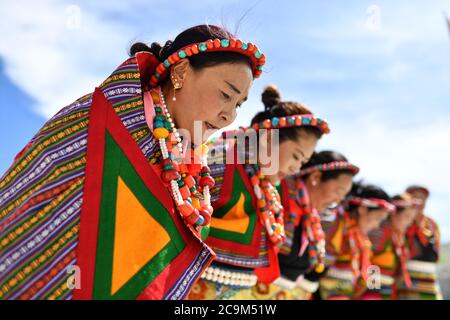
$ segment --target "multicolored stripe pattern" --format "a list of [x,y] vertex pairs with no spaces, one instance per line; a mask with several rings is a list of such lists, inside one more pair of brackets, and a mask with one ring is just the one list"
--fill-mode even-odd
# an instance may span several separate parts
[[[73,275],[67,271],[77,264],[77,250],[81,207],[83,203],[83,191],[85,180],[86,154],[90,109],[93,94],[87,94],[64,108],[48,121],[16,157],[12,165],[0,180],[0,299],[72,299],[74,290],[70,284]],[[143,105],[139,66],[136,58],[130,58],[120,65],[99,87],[102,92],[149,163],[153,164],[157,162],[160,156],[159,148],[146,124]],[[205,248],[192,263],[192,266],[167,295],[166,299],[179,299],[185,296],[193,282],[203,270],[210,253]]]

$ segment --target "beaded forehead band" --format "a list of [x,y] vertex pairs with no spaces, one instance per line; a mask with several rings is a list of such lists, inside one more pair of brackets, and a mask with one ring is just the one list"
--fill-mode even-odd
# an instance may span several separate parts
[[171,66],[180,60],[200,53],[219,52],[235,52],[246,56],[251,60],[252,66],[252,70],[254,78],[258,78],[262,72],[262,67],[265,63],[265,56],[258,50],[257,46],[250,42],[246,43],[233,38],[230,39],[220,39],[208,40],[204,42],[187,45],[171,55],[157,66],[156,71],[152,76],[150,80],[150,86],[156,86],[160,80],[167,76],[168,71]]
[[395,212],[396,208],[393,204],[383,199],[373,198],[368,198],[352,197],[349,199],[349,203],[352,204],[359,206],[364,206],[368,208],[379,209],[385,209],[390,212]]
[[286,116],[280,117],[274,117],[270,119],[267,119],[259,123],[254,123],[251,127],[257,130],[264,129],[280,129],[284,128],[293,127],[309,126],[316,127],[324,134],[328,134],[330,131],[327,121],[310,114],[299,114],[297,115]]
[[394,200],[393,202],[394,206],[398,209],[404,209],[412,207],[416,207],[420,206],[423,202],[419,199],[414,199],[412,200]]
[[301,169],[300,172],[300,176],[308,175],[314,172],[335,171],[341,171],[348,170],[352,172],[354,176],[355,175],[359,172],[360,168],[346,161],[335,161],[327,163],[321,164],[320,164]]

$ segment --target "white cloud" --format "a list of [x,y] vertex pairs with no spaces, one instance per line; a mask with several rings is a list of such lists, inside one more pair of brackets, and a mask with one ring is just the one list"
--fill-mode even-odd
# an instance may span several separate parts
[[[330,149],[340,151],[353,162],[361,167],[361,171],[358,177],[381,186],[392,195],[403,192],[409,184],[423,184],[430,188],[431,194],[427,212],[438,221],[444,230],[448,231],[450,224],[449,206],[450,188],[449,184],[450,170],[448,163],[450,156],[450,128],[448,124],[449,118],[428,120],[413,126],[402,126],[397,119],[388,119],[380,117],[368,111],[366,114],[360,117],[354,117],[351,122],[340,119],[330,119],[332,126],[332,133],[320,141],[319,150]],[[450,232],[443,233],[443,237],[446,241],[450,241]]]
[[129,39],[126,26],[119,26],[103,20],[91,11],[58,1],[47,0],[45,1],[10,1],[3,3],[0,13],[0,29],[3,30],[0,45],[0,54],[4,61],[6,74],[15,84],[29,94],[37,102],[33,109],[48,118],[63,106],[68,104],[78,97],[91,91],[124,59]]

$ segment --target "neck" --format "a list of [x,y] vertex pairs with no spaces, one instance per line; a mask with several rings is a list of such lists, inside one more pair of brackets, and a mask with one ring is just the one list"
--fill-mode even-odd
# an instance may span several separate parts
[[164,95],[164,99],[168,110],[174,122],[175,126],[177,126],[177,124],[175,121],[175,102],[172,100],[173,96],[173,90],[170,85],[170,81],[165,84],[166,85],[161,86],[161,90],[163,95]]
[[415,220],[417,223],[420,223],[424,217],[424,215],[423,211],[421,212],[419,212],[416,217]]
[[362,234],[367,235],[369,231],[365,225],[366,224],[362,223],[361,219],[358,219],[358,227]]

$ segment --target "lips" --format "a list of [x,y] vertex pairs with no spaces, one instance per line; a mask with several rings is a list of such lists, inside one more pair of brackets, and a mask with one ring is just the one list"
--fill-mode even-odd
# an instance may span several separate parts
[[214,125],[210,123],[205,121],[204,123],[206,128],[206,129],[211,130],[216,130],[220,129],[219,127],[215,126]]

